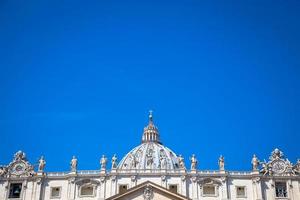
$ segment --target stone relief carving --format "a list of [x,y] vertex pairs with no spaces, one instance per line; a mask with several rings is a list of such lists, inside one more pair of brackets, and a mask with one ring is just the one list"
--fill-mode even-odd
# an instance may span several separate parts
[[70,177],[68,180],[68,182],[73,184],[74,183],[75,183],[76,178],[74,177]]
[[197,176],[192,176],[191,178],[192,182],[197,182],[198,178]]
[[33,176],[36,174],[34,170],[34,166],[30,164],[27,160],[25,152],[19,151],[14,154],[14,157],[12,162],[10,162],[8,166],[0,166],[0,177],[24,177]]
[[263,160],[265,161],[260,163],[261,165],[260,173],[261,173],[264,175],[270,175],[270,176],[274,174],[279,175],[294,175],[299,174],[299,167],[300,163],[299,161],[294,165],[287,159],[284,156],[283,152],[277,148],[273,150],[269,158],[269,161]]
[[159,157],[160,155],[159,163],[159,167],[162,169],[166,169],[167,167],[167,159],[166,161],[167,158],[165,153],[162,148],[161,150],[160,148],[160,152]]
[[147,185],[144,190],[143,194],[144,200],[151,200],[152,199],[154,195],[153,194],[153,190],[151,186],[149,185]]
[[134,182],[136,181],[137,177],[136,175],[132,175],[131,177],[131,181]]
[[147,168],[153,168],[154,162],[153,163],[154,159],[154,154],[153,145],[149,145],[149,146],[146,153],[146,164]]
[[138,166],[139,162],[136,156],[135,155],[131,155],[131,167],[132,169],[136,169]]
[[185,181],[186,180],[186,176],[184,175],[181,176],[181,181]]

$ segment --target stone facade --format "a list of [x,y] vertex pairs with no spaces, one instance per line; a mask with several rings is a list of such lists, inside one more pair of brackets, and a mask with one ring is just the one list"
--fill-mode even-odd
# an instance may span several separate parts
[[111,167],[108,168],[108,159],[103,155],[100,161],[100,170],[77,170],[77,160],[75,156],[71,159],[69,172],[49,172],[45,171],[46,160],[41,156],[36,168],[28,162],[24,152],[18,151],[14,156],[12,162],[7,165],[0,166],[0,200],[51,200],[55,199],[70,200],[113,200],[117,199],[148,200],[175,200],[186,200],[190,199],[207,200],[300,200],[300,159],[293,165],[279,149],[275,149],[267,161],[262,162],[254,155],[252,159],[252,171],[226,171],[224,156],[219,157],[219,171],[197,170],[197,160],[195,155],[190,156],[191,164],[188,170],[185,165],[184,158],[163,145],[160,140],[158,130],[154,123],[150,112],[149,123],[144,129],[142,144],[136,147],[123,157],[118,165],[115,154],[111,160]]

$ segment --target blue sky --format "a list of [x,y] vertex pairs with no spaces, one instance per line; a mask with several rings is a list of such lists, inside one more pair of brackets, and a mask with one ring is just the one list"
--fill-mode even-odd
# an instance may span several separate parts
[[226,168],[232,170],[249,170],[252,155],[256,153],[261,160],[266,159],[275,147],[279,147],[293,163],[299,157],[300,125],[300,59],[300,1],[174,1],[102,1],[97,0],[85,1],[27,1],[1,0],[0,5],[0,132],[1,139],[0,152],[0,164],[8,164],[16,151],[20,149],[26,152],[30,162],[35,163],[41,155],[45,156],[47,162],[46,171],[69,171],[69,163],[72,155],[77,155],[80,169],[98,169],[100,156],[104,154],[110,157],[116,152],[119,160],[131,149],[140,143],[143,128],[147,123],[148,110],[154,110],[154,120],[160,131],[162,142],[176,153],[184,156],[186,160],[193,152],[198,157],[200,169],[217,169],[217,160],[220,154],[225,156]]

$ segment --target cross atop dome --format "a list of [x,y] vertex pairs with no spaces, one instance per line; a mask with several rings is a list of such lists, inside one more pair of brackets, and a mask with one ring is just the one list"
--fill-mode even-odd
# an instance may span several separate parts
[[143,128],[145,129],[144,130],[142,138],[142,143],[150,142],[154,142],[159,143],[161,144],[159,135],[158,128],[154,125],[153,120],[153,112],[151,109],[149,112],[149,121],[147,126]]

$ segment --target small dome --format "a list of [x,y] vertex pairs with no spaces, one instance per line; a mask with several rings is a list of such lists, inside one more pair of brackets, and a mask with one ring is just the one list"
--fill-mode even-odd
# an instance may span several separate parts
[[168,170],[179,169],[178,159],[175,153],[166,147],[158,143],[154,142],[146,142],[136,147],[129,152],[120,162],[117,169],[164,169]]

